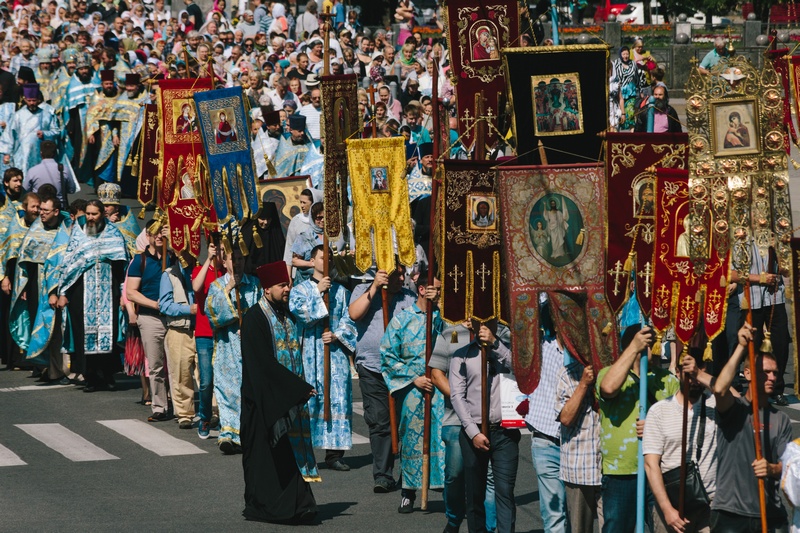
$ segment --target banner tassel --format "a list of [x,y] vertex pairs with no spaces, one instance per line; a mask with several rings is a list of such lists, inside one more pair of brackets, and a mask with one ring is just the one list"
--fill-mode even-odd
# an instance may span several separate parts
[[704,350],[703,355],[703,361],[708,362],[713,360],[712,345],[711,341],[709,340]]
[[773,348],[771,340],[771,333],[767,330],[764,334],[764,338],[759,349],[759,353],[773,354]]
[[629,273],[632,271],[633,267],[633,262],[636,256],[636,254],[634,251],[630,251],[628,255],[624,264],[623,269],[624,272]]
[[576,245],[581,246],[583,245],[584,241],[585,229],[581,229],[576,239]]
[[253,240],[257,248],[259,249],[263,248],[263,242],[257,230],[257,227],[254,223],[253,228]]
[[656,336],[656,340],[651,349],[652,354],[658,356],[662,355],[662,342],[663,334],[659,331]]
[[239,248],[243,256],[245,256],[245,257],[249,255],[249,251],[247,246],[243,238],[239,237],[238,242]]

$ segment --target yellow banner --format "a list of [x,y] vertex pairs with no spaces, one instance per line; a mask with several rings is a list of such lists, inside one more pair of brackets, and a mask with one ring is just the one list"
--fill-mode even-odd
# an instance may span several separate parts
[[407,183],[405,177],[406,167],[404,137],[364,139],[347,140],[348,161],[353,199],[353,216],[356,247],[356,266],[364,272],[373,264],[373,243],[377,269],[392,273],[396,267],[392,233],[394,227],[399,263],[412,267],[416,256],[411,221]]

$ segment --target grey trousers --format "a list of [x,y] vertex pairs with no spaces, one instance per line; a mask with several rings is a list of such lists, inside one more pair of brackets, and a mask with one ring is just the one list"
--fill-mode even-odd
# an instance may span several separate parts
[[152,405],[152,413],[164,413],[168,407],[166,358],[165,343],[166,328],[164,319],[158,316],[150,315],[139,315],[137,322],[139,326],[143,346],[148,365]]
[[598,530],[602,530],[603,521],[601,489],[600,485],[595,486],[579,485],[564,482],[566,495],[567,512],[572,533],[581,533],[594,531],[594,519],[598,518]]

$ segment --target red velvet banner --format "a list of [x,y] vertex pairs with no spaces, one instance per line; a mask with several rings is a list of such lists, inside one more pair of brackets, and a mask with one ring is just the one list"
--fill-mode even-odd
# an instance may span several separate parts
[[187,249],[193,257],[198,258],[200,251],[200,227],[203,219],[204,211],[194,199],[178,199],[168,210],[168,216],[170,235],[170,244],[174,251],[178,254]]
[[[507,92],[500,53],[501,49],[518,45],[519,31],[518,2],[508,0],[493,0],[487,3],[470,0],[447,0],[446,5],[447,33],[451,67],[454,81],[459,120],[459,132],[463,134],[473,125],[476,117],[476,98],[483,90],[484,102],[484,116],[491,114],[495,117],[499,114],[500,97]],[[493,128],[486,128],[486,143],[492,145],[497,136]],[[471,145],[475,138],[473,128],[463,137],[467,146]],[[497,127],[495,118],[491,122]]]
[[542,292],[548,294],[559,338],[574,357],[597,370],[612,363],[618,352],[615,318],[605,298],[604,252],[605,223],[601,207],[605,198],[604,172],[601,165],[559,165],[561,166],[499,167],[497,186],[499,192],[504,259],[508,287],[515,374],[522,392],[529,393],[538,385],[541,363],[539,300]]
[[686,133],[670,134],[608,133],[605,141],[606,165],[605,169],[608,191],[606,207],[608,226],[608,237],[606,241],[606,295],[613,311],[618,313],[630,296],[631,288],[635,281],[637,299],[644,315],[649,317],[651,309],[654,240],[655,236],[655,167],[688,169],[688,137]]
[[474,318],[483,322],[500,317],[505,310],[504,286],[502,282],[500,226],[496,188],[496,172],[492,167],[497,163],[456,160],[445,160],[443,185],[439,191],[438,244],[437,254],[441,272],[442,288],[441,317],[451,323],[458,323]]

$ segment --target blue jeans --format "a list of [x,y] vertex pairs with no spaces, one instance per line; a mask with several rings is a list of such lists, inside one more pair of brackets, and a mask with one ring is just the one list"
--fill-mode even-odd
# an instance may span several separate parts
[[549,440],[532,436],[531,449],[533,465],[536,471],[539,491],[540,509],[542,515],[544,530],[549,533],[565,533],[569,530],[566,505],[566,493],[564,484],[560,477],[560,447]]
[[199,374],[200,378],[199,391],[199,407],[197,411],[199,417],[202,421],[206,422],[210,421],[212,414],[213,388],[213,373],[212,360],[214,348],[214,343],[213,338],[205,337],[195,337]]
[[[604,520],[602,533],[624,533],[633,532],[636,526],[637,504],[637,474],[630,475],[602,475],[602,494],[603,516]],[[646,486],[645,503],[645,509],[649,510],[656,501]],[[645,521],[652,532],[652,515],[648,512],[644,512]]]
[[[461,426],[442,426],[442,439],[445,444],[445,472],[444,493],[445,513],[449,524],[457,527],[461,525],[466,513],[466,501],[463,457],[459,441],[459,436],[461,432]],[[486,531],[494,531],[496,527],[496,519],[494,483],[490,464],[486,489],[484,506],[486,517]]]

